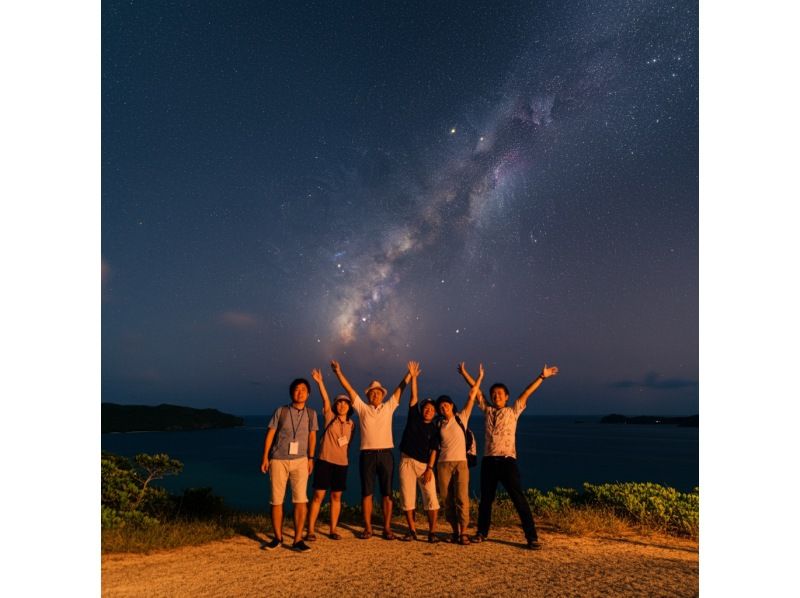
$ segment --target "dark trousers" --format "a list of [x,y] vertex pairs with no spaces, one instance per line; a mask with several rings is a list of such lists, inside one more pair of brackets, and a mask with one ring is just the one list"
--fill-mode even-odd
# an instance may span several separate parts
[[498,482],[502,483],[512,502],[519,516],[527,540],[537,540],[537,533],[532,514],[521,487],[520,473],[517,466],[516,459],[509,457],[502,457],[484,456],[481,465],[480,485],[481,491],[477,530],[483,537],[488,537],[491,520],[492,505],[495,500]]

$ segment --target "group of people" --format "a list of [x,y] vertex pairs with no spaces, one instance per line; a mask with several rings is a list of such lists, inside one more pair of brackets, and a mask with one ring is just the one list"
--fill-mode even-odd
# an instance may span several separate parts
[[[406,386],[412,384],[407,421],[400,444],[399,480],[401,501],[410,531],[400,539],[407,541],[418,540],[415,517],[418,488],[428,520],[428,543],[440,542],[435,530],[441,502],[452,530],[451,541],[463,545],[482,542],[489,537],[492,507],[499,482],[503,484],[520,518],[528,549],[541,548],[532,514],[523,492],[516,460],[516,424],[531,394],[548,378],[557,374],[559,368],[546,366],[510,406],[508,388],[499,382],[491,386],[488,401],[480,389],[485,373],[481,364],[476,378],[470,375],[462,361],[457,369],[469,387],[468,399],[460,411],[448,395],[418,401],[419,362],[410,361],[405,375],[391,395],[376,379],[365,389],[366,403],[353,388],[336,360],[331,362],[332,370],[346,392],[330,400],[320,369],[311,371],[322,397],[324,427],[317,451],[318,420],[316,411],[307,405],[311,390],[308,380],[299,378],[290,384],[291,404],[277,408],[268,425],[261,467],[262,473],[270,473],[273,537],[266,547],[271,550],[282,545],[283,505],[287,484],[291,487],[295,530],[292,548],[302,553],[311,550],[307,543],[316,540],[316,524],[326,492],[330,492],[330,539],[341,540],[338,528],[342,494],[346,487],[349,446],[355,434],[354,412],[358,417],[360,436],[359,467],[364,528],[359,537],[367,540],[373,535],[372,514],[376,478],[382,499],[383,539],[395,540],[391,525],[394,466],[392,420]],[[474,439],[468,425],[475,402],[485,415],[485,448],[480,470],[480,501],[476,534],[469,536],[469,460],[475,453]],[[307,483],[313,471],[313,491],[311,504],[308,510]]]

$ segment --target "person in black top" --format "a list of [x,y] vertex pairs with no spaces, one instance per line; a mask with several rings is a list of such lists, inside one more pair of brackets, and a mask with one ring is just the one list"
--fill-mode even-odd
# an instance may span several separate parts
[[409,362],[409,371],[411,377],[412,389],[407,422],[400,445],[401,455],[399,470],[400,486],[402,507],[406,514],[409,531],[402,539],[406,541],[417,540],[415,521],[416,489],[418,485],[423,496],[423,506],[428,516],[429,528],[428,542],[434,543],[439,541],[435,533],[435,529],[439,507],[433,471],[438,445],[438,430],[434,422],[436,414],[435,404],[432,399],[426,399],[418,404],[417,378],[421,372],[418,362]]

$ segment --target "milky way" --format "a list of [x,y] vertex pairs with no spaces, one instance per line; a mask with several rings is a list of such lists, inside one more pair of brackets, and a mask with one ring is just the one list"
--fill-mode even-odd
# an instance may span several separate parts
[[613,54],[603,47],[587,57],[573,57],[572,74],[535,78],[522,84],[531,61],[542,54],[535,49],[528,50],[521,66],[509,76],[495,103],[480,119],[480,125],[454,126],[441,133],[456,149],[450,151],[442,162],[421,175],[429,181],[429,188],[415,198],[417,208],[402,225],[384,232],[379,246],[361,250],[361,254],[350,261],[348,267],[352,274],[337,287],[332,319],[334,336],[344,347],[367,337],[381,346],[390,338],[396,338],[408,319],[408,309],[393,302],[397,286],[404,282],[397,263],[417,253],[436,251],[439,244],[452,243],[454,237],[467,240],[499,213],[498,205],[513,211],[514,192],[527,185],[525,175],[537,169],[537,157],[548,148],[542,146],[542,128],[557,127],[557,119],[588,116],[585,106],[593,106],[609,91],[614,68],[619,68]]

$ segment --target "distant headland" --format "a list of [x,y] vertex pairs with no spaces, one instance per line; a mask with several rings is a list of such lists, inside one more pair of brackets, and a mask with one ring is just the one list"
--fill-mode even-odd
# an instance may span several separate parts
[[123,405],[112,403],[101,403],[101,432],[166,431],[193,430],[236,427],[244,424],[244,420],[239,417],[221,412],[215,409],[201,409],[165,404],[155,406],[133,405]]
[[676,425],[680,427],[699,427],[699,415],[685,416],[678,417],[672,416],[641,416],[629,417],[618,414],[611,414],[601,418],[601,423],[649,425]]

